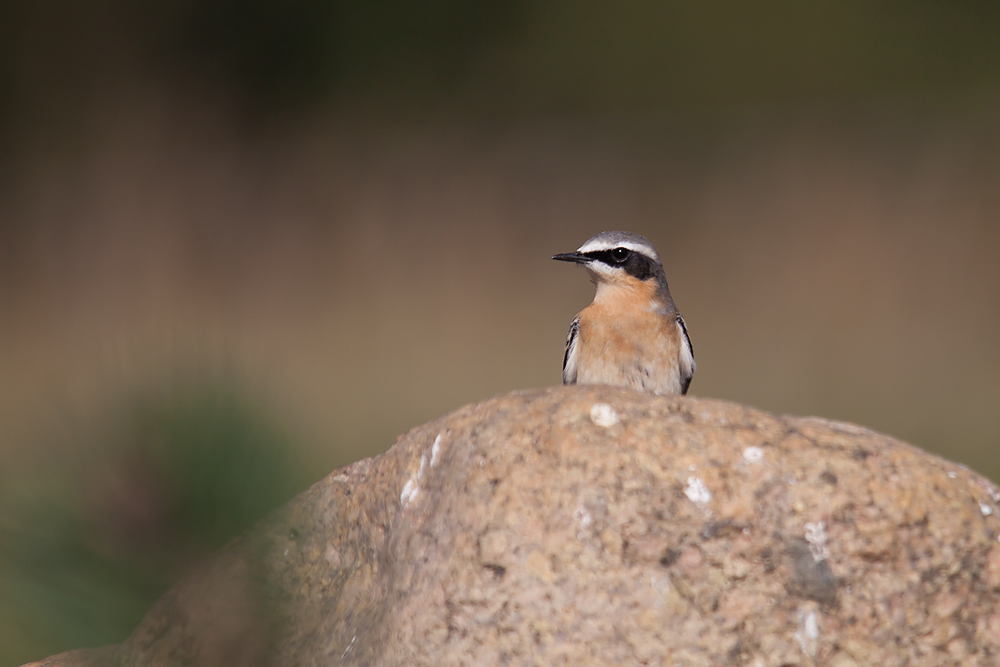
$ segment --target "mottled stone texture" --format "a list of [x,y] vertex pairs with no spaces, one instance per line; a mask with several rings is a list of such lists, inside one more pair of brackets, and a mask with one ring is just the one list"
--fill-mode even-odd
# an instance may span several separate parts
[[290,503],[159,602],[113,658],[120,665],[498,665],[502,664],[797,665],[1000,665],[1000,494],[990,482],[964,468],[863,428],[817,419],[778,417],[729,403],[695,398],[662,397],[605,387],[572,387],[515,393],[466,407],[405,434],[388,453],[336,471]]

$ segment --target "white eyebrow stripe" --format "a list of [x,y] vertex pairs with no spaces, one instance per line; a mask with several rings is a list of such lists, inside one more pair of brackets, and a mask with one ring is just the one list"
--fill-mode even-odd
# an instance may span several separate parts
[[614,242],[604,239],[590,240],[580,247],[576,252],[583,253],[596,252],[608,250],[621,247],[637,252],[658,262],[660,261],[659,257],[655,250],[647,245],[636,243],[629,241]]

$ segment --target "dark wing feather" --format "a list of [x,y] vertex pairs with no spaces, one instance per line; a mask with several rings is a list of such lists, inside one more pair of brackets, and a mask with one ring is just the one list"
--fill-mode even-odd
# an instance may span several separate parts
[[580,318],[578,314],[572,322],[568,332],[565,348],[562,371],[563,384],[575,384],[577,375],[576,360],[576,345],[579,332]]
[[680,376],[681,394],[683,395],[687,393],[689,387],[696,368],[696,364],[694,358],[693,346],[690,339],[685,322],[682,316],[678,312],[676,319],[682,338],[682,348],[680,356],[679,372]]

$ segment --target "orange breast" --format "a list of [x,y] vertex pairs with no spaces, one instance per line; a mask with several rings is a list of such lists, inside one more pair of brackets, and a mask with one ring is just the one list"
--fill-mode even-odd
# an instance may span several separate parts
[[673,312],[664,312],[663,304],[646,290],[631,290],[625,293],[611,295],[607,298],[597,300],[581,312],[577,348],[577,383],[582,384],[607,384],[666,394],[681,393],[679,365],[680,335]]

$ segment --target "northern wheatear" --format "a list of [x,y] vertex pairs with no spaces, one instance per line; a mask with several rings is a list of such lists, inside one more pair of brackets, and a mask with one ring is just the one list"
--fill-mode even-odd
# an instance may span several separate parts
[[658,253],[644,237],[629,232],[609,231],[590,238],[575,252],[554,255],[551,259],[578,263],[588,270],[597,289],[593,302],[575,317],[570,327],[566,343],[562,375],[564,384],[602,384],[623,386],[659,394],[686,394],[696,367],[693,351],[684,320],[674,305]]

